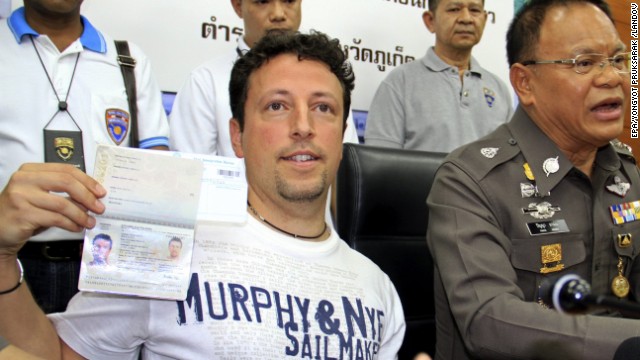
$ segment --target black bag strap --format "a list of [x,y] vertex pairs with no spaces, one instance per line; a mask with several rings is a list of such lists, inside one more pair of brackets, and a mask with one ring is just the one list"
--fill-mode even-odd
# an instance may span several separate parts
[[128,100],[131,119],[130,126],[130,147],[137,148],[139,147],[139,139],[137,121],[137,103],[136,84],[134,70],[136,65],[136,61],[130,54],[128,43],[127,41],[116,40],[115,43],[118,55],[117,61],[120,66],[123,77]]

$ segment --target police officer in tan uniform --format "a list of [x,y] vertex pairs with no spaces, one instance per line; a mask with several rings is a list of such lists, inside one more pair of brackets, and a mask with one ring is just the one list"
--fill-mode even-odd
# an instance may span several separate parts
[[541,294],[540,286],[551,277],[573,273],[591,282],[593,293],[617,297],[626,302],[637,302],[640,296],[640,175],[630,148],[615,140],[623,131],[625,101],[630,95],[630,56],[615,30],[607,5],[601,0],[531,0],[514,19],[507,36],[511,82],[519,98],[520,105],[511,121],[486,137],[454,151],[439,170],[428,200],[430,215],[427,239],[436,265],[437,359],[611,359],[619,345],[626,339],[640,335],[640,320],[625,318],[613,309],[595,310],[583,315],[569,315],[555,309]]

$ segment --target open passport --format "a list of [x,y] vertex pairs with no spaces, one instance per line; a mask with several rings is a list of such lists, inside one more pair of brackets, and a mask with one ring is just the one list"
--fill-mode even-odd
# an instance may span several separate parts
[[106,208],[103,214],[93,214],[97,220],[96,227],[85,232],[79,287],[83,291],[93,291],[174,300],[185,300],[188,289],[196,223],[209,221],[246,222],[246,205],[247,187],[242,159],[163,151],[152,151],[104,145],[100,145],[97,151],[94,174],[94,178],[104,186],[108,193],[102,200]]

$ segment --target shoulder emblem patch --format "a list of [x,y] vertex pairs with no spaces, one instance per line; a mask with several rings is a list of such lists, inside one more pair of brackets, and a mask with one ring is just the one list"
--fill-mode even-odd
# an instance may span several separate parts
[[482,155],[489,159],[494,158],[497,154],[499,150],[499,148],[489,147],[485,148],[482,148],[480,151]]
[[130,126],[130,114],[122,109],[107,109],[105,113],[105,124],[109,135],[116,145],[120,145],[126,137]]

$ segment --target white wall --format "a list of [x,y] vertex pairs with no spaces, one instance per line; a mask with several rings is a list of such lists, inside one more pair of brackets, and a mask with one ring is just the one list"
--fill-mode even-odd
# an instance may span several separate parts
[[[229,0],[84,0],[83,13],[95,26],[115,38],[129,40],[139,44],[151,59],[156,77],[162,90],[177,91],[192,68],[221,52],[233,50],[237,35],[230,35],[228,42],[221,25],[240,32],[243,24],[233,11]],[[426,9],[425,0],[303,0],[303,13],[302,30],[317,29],[339,39],[344,46],[353,46],[349,52],[356,75],[356,87],[353,98],[353,108],[367,110],[379,83],[393,67],[388,65],[380,67],[370,59],[355,59],[356,48],[380,51],[396,56],[420,58],[434,42],[434,36],[428,32],[422,21],[422,14]],[[513,0],[485,0],[485,8],[495,13],[495,25],[488,21],[482,41],[474,50],[474,55],[484,67],[497,74],[508,84],[508,68],[506,60],[505,37],[509,22],[513,16]],[[202,38],[202,28],[204,23],[216,24],[217,37]],[[13,8],[21,6],[22,0],[13,0]]]
[[11,0],[0,0],[0,18],[3,18],[8,17],[11,11]]

